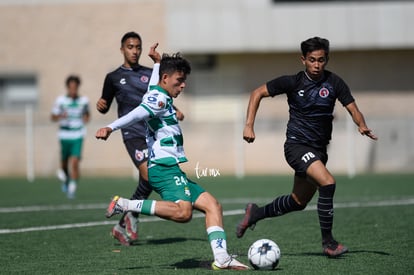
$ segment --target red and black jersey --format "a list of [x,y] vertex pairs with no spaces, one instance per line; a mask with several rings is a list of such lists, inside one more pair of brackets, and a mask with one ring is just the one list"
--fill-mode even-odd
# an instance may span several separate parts
[[[109,108],[115,96],[118,107],[118,117],[124,116],[138,106],[142,101],[142,97],[147,91],[148,86],[152,71],[152,69],[144,66],[139,66],[132,68],[128,68],[121,66],[114,71],[107,74],[105,79],[101,98],[106,99]],[[123,139],[126,140],[133,138],[145,138],[146,134],[146,127],[144,122],[138,122],[122,130]]]
[[309,78],[303,70],[296,75],[282,76],[274,79],[266,83],[267,89],[271,97],[281,94],[286,94],[289,107],[289,120],[287,125],[286,140],[287,143],[295,143],[306,144],[318,148],[326,147],[331,138],[333,114],[335,103],[337,99],[345,106],[353,102],[354,99],[347,84],[337,75],[329,71],[325,71],[321,80],[315,81]]

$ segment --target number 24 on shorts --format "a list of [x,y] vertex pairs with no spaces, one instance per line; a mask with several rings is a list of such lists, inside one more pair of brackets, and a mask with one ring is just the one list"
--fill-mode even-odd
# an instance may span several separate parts
[[180,177],[178,176],[174,176],[175,184],[178,186],[183,185],[181,184],[187,185],[188,182],[186,178],[182,176]]

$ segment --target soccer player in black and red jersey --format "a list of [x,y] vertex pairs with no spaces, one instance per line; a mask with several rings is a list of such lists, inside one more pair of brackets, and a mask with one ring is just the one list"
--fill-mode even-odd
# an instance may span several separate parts
[[293,189],[291,194],[278,197],[267,205],[261,207],[253,203],[248,203],[244,217],[237,226],[236,233],[237,237],[241,238],[249,227],[253,228],[258,221],[270,217],[277,217],[293,211],[303,210],[318,190],[319,194],[317,209],[322,237],[323,253],[330,257],[336,257],[348,251],[347,247],[337,242],[332,235],[333,217],[333,200],[336,183],[335,179],[325,166],[328,160],[327,147],[331,138],[334,106],[337,99],[347,109],[357,127],[360,134],[377,141],[377,137],[367,126],[363,115],[358,108],[348,86],[339,76],[325,69],[329,59],[329,40],[318,37],[314,37],[301,42],[302,60],[305,70],[293,75],[278,77],[255,89],[251,94],[247,111],[247,117],[243,135],[244,140],[251,144],[255,139],[254,124],[257,111],[261,100],[266,97],[286,94],[289,107],[289,120],[287,126],[286,139],[284,147],[285,157],[288,163],[295,170]]
[[[139,34],[135,32],[128,32],[122,37],[120,51],[124,58],[124,63],[114,71],[107,74],[105,78],[101,97],[96,104],[97,110],[103,114],[107,113],[114,98],[116,99],[118,110],[118,117],[122,117],[140,105],[143,96],[147,90],[152,71],[152,69],[139,64],[139,60],[142,52],[142,40]],[[148,182],[147,162],[148,158],[148,148],[146,142],[146,127],[144,122],[138,122],[122,130],[123,141],[131,159],[139,171],[139,180],[138,185],[131,199],[146,199],[151,194],[152,189]],[[122,245],[130,245],[130,243],[138,238],[137,230],[138,214],[129,212],[121,218],[120,223],[113,227],[112,232],[113,237],[117,239]],[[182,113],[176,109],[178,119],[182,120],[184,117]]]

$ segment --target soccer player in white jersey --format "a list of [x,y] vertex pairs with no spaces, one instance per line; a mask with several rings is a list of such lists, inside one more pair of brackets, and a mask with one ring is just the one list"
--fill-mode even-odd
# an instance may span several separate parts
[[[159,65],[155,63],[150,82],[149,90],[144,96],[141,104],[131,112],[115,121],[106,127],[99,129],[96,134],[96,138],[106,140],[113,131],[120,129],[138,121],[144,120],[148,125],[147,142],[150,151],[148,165],[149,181],[153,189],[161,196],[162,200],[129,200],[115,195],[108,207],[106,215],[108,218],[116,214],[132,211],[148,215],[155,215],[162,218],[183,223],[191,220],[193,208],[205,213],[206,228],[209,240],[214,256],[214,260],[212,264],[212,269],[227,269],[244,270],[249,268],[232,257],[227,251],[226,235],[223,226],[222,208],[219,202],[209,193],[200,186],[188,179],[185,173],[180,169],[179,164],[187,161],[183,146],[183,137],[173,105],[173,101],[183,90],[186,85],[186,77],[191,71],[190,63],[179,54],[169,55],[164,54]],[[156,45],[151,48],[150,55],[155,53]]]
[[71,75],[66,80],[67,94],[58,97],[55,102],[52,111],[51,120],[55,122],[59,122],[59,129],[58,136],[60,141],[61,151],[61,169],[64,174],[62,178],[62,191],[66,193],[68,198],[74,198],[79,178],[79,163],[80,163],[83,140],[86,133],[85,124],[90,120],[89,101],[87,97],[78,95],[79,87],[81,82],[79,76]]

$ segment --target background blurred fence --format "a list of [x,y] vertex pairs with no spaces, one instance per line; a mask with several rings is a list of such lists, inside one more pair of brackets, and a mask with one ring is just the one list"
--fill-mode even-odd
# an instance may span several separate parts
[[[247,144],[241,139],[248,96],[231,97],[197,98],[186,96],[176,101],[186,116],[182,126],[184,132],[186,152],[190,161],[183,167],[188,173],[194,175],[196,169],[214,169],[222,174],[233,174],[241,176],[246,174],[292,173],[284,159],[283,148],[287,118],[287,105],[284,97],[263,100],[258,114],[255,128],[257,137],[253,144]],[[373,172],[403,172],[414,171],[414,116],[412,111],[407,113],[404,109],[414,101],[414,97],[403,94],[399,105],[385,105],[389,98],[397,97],[397,93],[385,94],[371,94],[355,94],[360,108],[366,116],[367,123],[379,137],[378,141],[372,141],[359,135],[355,126],[342,106],[336,106],[333,139],[329,147],[329,159],[328,166],[334,173],[346,173],[352,176],[356,173]],[[23,112],[2,119],[1,125],[0,142],[3,146],[0,162],[0,176],[10,175],[49,176],[54,174],[59,164],[59,148],[56,135],[57,125],[47,120],[38,119],[35,112],[32,126],[26,124],[27,115]],[[108,141],[99,141],[94,138],[95,131],[116,117],[115,112],[106,117],[92,117],[92,121],[88,126],[88,134],[85,140],[81,166],[83,175],[130,175],[134,169],[124,148],[119,131],[114,133]]]

